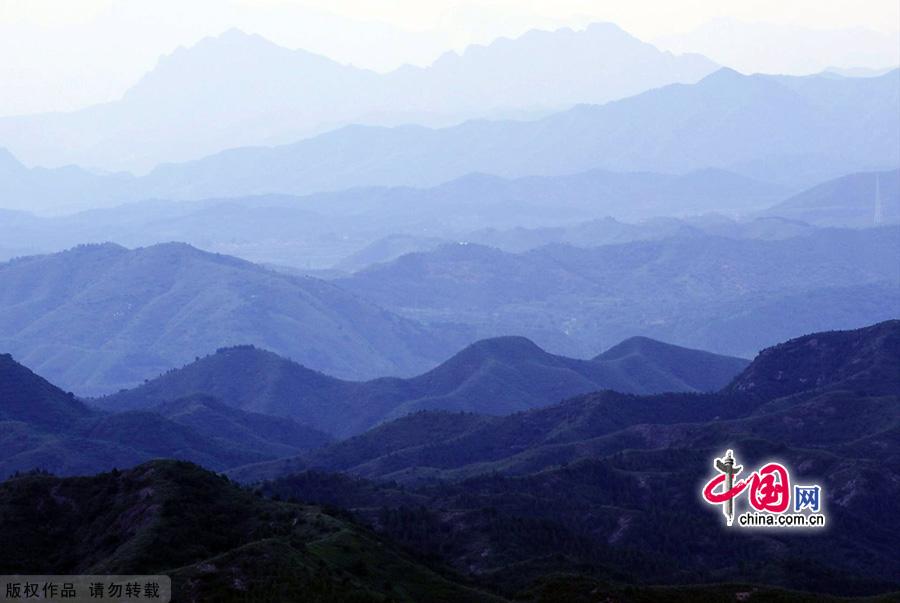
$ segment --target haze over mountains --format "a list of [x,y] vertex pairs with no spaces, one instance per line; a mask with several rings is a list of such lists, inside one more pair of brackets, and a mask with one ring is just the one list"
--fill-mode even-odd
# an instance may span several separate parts
[[765,214],[781,216],[791,219],[797,219],[820,226],[842,226],[863,227],[900,221],[900,169],[886,172],[872,172],[852,174],[826,182],[791,197],[767,210]]
[[[143,180],[157,197],[189,198],[270,192],[305,192],[377,184],[430,185],[476,171],[510,177],[572,173],[594,168],[680,172],[712,167],[732,169],[767,180],[800,185],[862,169],[891,168],[898,164],[899,123],[894,110],[900,96],[900,80],[896,71],[878,78],[852,79],[745,76],[726,69],[718,71],[693,85],[673,85],[604,105],[579,107],[532,122],[476,121],[444,129],[413,127],[387,128],[352,126],[283,147],[238,149],[179,165],[161,166]],[[659,132],[671,132],[661,140]]]
[[[608,24],[580,31],[533,32],[443,56],[432,65],[378,74],[233,30],[167,56],[121,99],[75,112],[0,118],[0,533],[13,536],[14,547],[0,546],[0,573],[172,574],[179,600],[472,602],[823,601],[829,595],[897,597],[900,527],[891,521],[900,489],[900,70],[826,70],[811,76],[745,75],[700,56],[665,53]],[[826,530],[723,528],[722,512],[697,496],[714,463],[729,448],[748,469],[775,459],[790,468],[790,484],[820,484]],[[209,31],[236,7],[210,13]],[[351,47],[350,29],[326,32]],[[667,6],[654,17],[699,9]]]
[[555,244],[516,254],[474,244],[450,244],[427,252],[413,253],[332,281],[337,285],[408,318],[428,324],[456,323],[471,326],[479,338],[515,332],[556,353],[582,357],[635,334],[720,353],[748,357],[767,345],[800,333],[835,326],[851,328],[898,315],[900,230],[895,226],[864,230],[823,229],[781,240],[730,239],[703,235],[584,248]]
[[859,27],[830,30],[798,23],[784,24],[767,23],[763,21],[749,22],[732,18],[718,18],[688,32],[666,35],[652,40],[655,45],[676,52],[699,52],[723,64],[744,72],[782,73],[799,75],[826,71],[851,76],[866,76],[896,68],[900,62],[900,32]]
[[[631,221],[664,215],[681,216],[712,211],[729,215],[764,209],[788,197],[790,189],[717,170],[704,170],[679,176],[648,173],[617,173],[596,170],[566,176],[507,179],[476,173],[430,188],[368,187],[299,197],[276,195],[204,200],[196,202],[147,201],[53,217],[39,217],[31,214],[3,212],[0,227],[0,257],[59,251],[81,243],[110,241],[130,247],[177,241],[259,262],[306,268],[329,268],[380,238],[405,233],[415,236],[443,237],[450,240],[471,240],[506,248],[501,236],[495,241],[484,228],[545,228],[612,216]],[[597,232],[598,237],[583,239],[594,245],[607,241]]]
[[340,378],[371,378],[388,375],[409,376],[428,370],[471,341],[513,333],[523,335],[552,353],[584,358],[636,334],[743,358],[776,341],[828,325],[852,327],[897,315],[899,233],[896,226],[863,231],[822,229],[783,239],[734,239],[702,234],[587,248],[552,245],[517,254],[478,245],[448,244],[430,252],[410,254],[331,282],[280,273],[235,258],[207,253],[183,244],[166,244],[130,250],[112,244],[84,246],[53,255],[21,258],[0,265],[0,344],[55,382],[82,395],[100,394],[131,386],[221,347],[251,343]]
[[[768,180],[797,185],[862,169],[893,168],[900,160],[900,121],[894,111],[900,97],[900,78],[897,71],[876,78],[852,79],[745,76],[724,68],[693,85],[672,85],[604,105],[583,105],[533,122],[475,121],[444,129],[413,128],[349,127],[282,147],[233,150],[181,165],[163,165],[142,180],[150,195],[166,198],[197,198],[271,192],[296,193],[378,184],[431,185],[475,171],[505,176],[566,174],[596,168],[624,171],[682,172],[711,167],[734,169]],[[659,132],[672,133],[661,141]]]
[[[818,226],[862,228],[900,223],[900,171],[854,173],[819,184],[760,211],[750,211],[752,206],[763,204],[768,196],[777,194],[781,188],[716,170],[706,170],[676,177],[642,173],[616,174],[594,171],[578,175],[548,178],[532,177],[515,180],[502,188],[494,178],[470,176],[458,182],[475,181],[469,188],[458,187],[456,210],[443,213],[436,199],[424,196],[409,204],[406,212],[388,210],[390,196],[381,199],[373,213],[361,213],[370,229],[375,227],[380,212],[389,211],[394,219],[394,233],[365,245],[333,266],[338,269],[352,272],[414,252],[431,251],[443,245],[460,241],[484,245],[511,252],[522,252],[555,243],[584,247],[677,237],[709,235],[739,239],[783,239],[809,234]],[[515,211],[504,213],[506,199],[518,200]],[[434,209],[431,220],[416,211],[424,205]],[[465,233],[464,228],[478,219],[484,227]],[[434,192],[454,189],[455,182],[437,187]],[[344,221],[344,233],[352,232],[352,225]],[[576,199],[591,200],[587,204],[573,203]],[[336,196],[325,195],[321,198],[336,201]],[[498,200],[497,215],[490,210]],[[592,219],[573,222],[593,214]],[[38,241],[42,235],[34,235],[31,240]],[[546,203],[546,213],[538,211]],[[18,239],[12,231],[10,240]]]
[[682,173],[710,168],[725,169],[797,190],[854,171],[895,168],[900,161],[900,122],[894,110],[900,100],[900,71],[871,78],[745,76],[723,68],[692,85],[675,84],[603,105],[583,105],[533,121],[474,121],[439,129],[408,125],[391,128],[353,125],[282,146],[236,148],[193,161],[163,165],[142,177],[91,174],[77,168],[46,170],[25,169],[8,155],[2,162],[10,176],[3,183],[2,198],[14,199],[5,206],[51,211],[145,199],[195,199],[276,193],[301,194],[363,186],[432,186],[476,171],[508,177],[564,175],[596,169]]
[[343,259],[334,266],[333,278],[347,275],[340,272],[356,272],[374,265],[388,262],[410,253],[432,251],[442,246],[459,242],[474,243],[514,253],[519,253],[545,246],[560,243],[577,247],[587,247],[679,237],[700,237],[708,235],[737,239],[757,239],[772,240],[790,238],[811,233],[816,228],[802,221],[774,216],[763,216],[736,220],[717,213],[681,218],[658,217],[633,223],[624,222],[608,217],[558,226],[549,226],[530,228],[517,227],[505,229],[487,228],[471,232],[456,239],[395,234],[377,240]]
[[818,226],[862,227],[900,222],[900,199],[897,170],[851,174],[792,195],[790,189],[719,170],[703,170],[679,176],[648,173],[620,173],[596,170],[565,176],[507,179],[475,173],[431,188],[369,187],[300,197],[271,195],[192,202],[148,201],[51,217],[0,210],[0,261],[17,256],[59,251],[83,243],[113,242],[130,247],[177,241],[260,263],[306,270],[333,268],[350,272],[415,251],[428,251],[448,242],[467,241],[518,253],[551,243],[567,243],[581,247],[706,233],[733,238],[785,238],[807,233]]
[[[716,64],[698,55],[675,56],[640,41],[611,24],[595,24],[583,30],[533,31],[513,40],[501,39],[486,46],[472,46],[460,55],[448,52],[428,68],[404,67],[385,75],[340,64],[309,52],[284,49],[258,36],[232,30],[161,58],[158,64],[119,100],[74,112],[0,118],[0,146],[6,146],[30,165],[58,166],[72,163],[109,169],[147,170],[160,163],[193,159],[228,148],[250,145],[285,143],[348,123],[450,123],[467,118],[563,109],[580,102],[603,103],[674,82],[693,83],[716,68]],[[195,135],[183,136],[188,127]]]

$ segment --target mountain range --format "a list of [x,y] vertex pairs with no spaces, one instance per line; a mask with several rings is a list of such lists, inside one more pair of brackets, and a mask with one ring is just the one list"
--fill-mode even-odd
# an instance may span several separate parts
[[[475,171],[508,177],[564,174],[599,168],[620,171],[684,172],[712,167],[737,170],[760,179],[794,184],[821,180],[855,170],[897,166],[900,161],[900,122],[893,111],[900,99],[900,79],[895,71],[876,78],[745,76],[724,68],[691,85],[675,84],[602,105],[583,105],[534,121],[472,121],[448,128],[350,126],[284,146],[228,150],[199,160],[161,166],[139,181],[144,196],[184,199],[266,193],[302,193],[368,185],[434,185]],[[659,132],[672,132],[661,141]]]
[[551,355],[523,337],[503,337],[474,343],[433,369],[411,379],[383,378],[362,382],[343,381],[309,369],[267,351],[245,346],[223,349],[182,368],[168,372],[136,388],[92,400],[92,404],[110,411],[151,409],[164,402],[202,393],[242,410],[288,417],[341,438],[355,435],[387,420],[424,410],[466,411],[494,415],[502,415],[550,404],[581,393],[607,388],[630,393],[651,393],[667,391],[711,391],[721,388],[746,366],[747,361],[674,346],[643,338],[630,338],[589,361]]
[[585,248],[556,244],[514,254],[475,244],[447,244],[431,251],[409,254],[332,281],[338,286],[408,318],[433,326],[451,323],[469,326],[479,339],[516,331],[554,353],[585,356],[635,334],[725,354],[750,357],[762,348],[789,337],[834,326],[852,328],[898,315],[900,228],[893,226],[865,230],[821,229],[781,240],[739,239],[700,235]]
[[387,374],[414,374],[447,357],[447,338],[438,341],[430,330],[390,313],[321,280],[278,273],[236,258],[203,252],[183,244],[167,244],[130,250],[111,244],[82,246],[55,255],[26,257],[0,265],[0,346],[54,382],[85,395],[104,393],[132,385],[225,345],[254,344],[270,348],[305,364],[343,377],[364,378]]
[[430,369],[476,340],[518,333],[551,353],[586,358],[635,334],[737,357],[752,357],[759,349],[783,339],[830,325],[853,327],[896,316],[900,235],[897,226],[866,230],[821,229],[781,240],[733,239],[702,234],[589,248],[551,245],[516,255],[474,244],[454,244],[424,253],[416,253],[331,281],[274,271],[236,258],[201,251],[183,244],[165,244],[130,250],[112,244],[90,245],[47,256],[30,256],[0,264],[0,346],[55,383],[83,395],[102,395],[131,386],[225,346],[252,344],[341,379],[370,379],[386,375],[409,377]]
[[[648,173],[617,173],[597,170],[559,177],[530,177],[512,180],[475,173],[431,188],[371,187],[299,197],[271,195],[183,202],[145,201],[51,217],[8,211],[0,214],[0,239],[6,256],[53,252],[84,243],[114,242],[129,248],[173,241],[185,242],[209,251],[235,255],[251,261],[307,269],[328,268],[381,238],[399,235],[452,240],[470,240],[504,248],[508,246],[502,237],[493,237],[484,229],[536,228],[558,228],[582,221],[616,216],[627,221],[661,216],[681,216],[712,211],[731,216],[764,209],[791,196],[792,190],[718,170],[704,170],[680,176]],[[584,232],[576,240],[593,246],[611,241],[602,232]],[[552,232],[544,232],[541,241],[554,241]],[[24,208],[31,197],[23,195]]]
[[[328,562],[345,568],[371,541],[388,557],[403,549],[407,565],[394,582],[437,571],[452,600],[463,600],[458,588],[496,593],[502,600],[526,589],[572,592],[594,593],[631,583],[641,592],[647,585],[736,582],[846,595],[868,595],[897,590],[896,528],[883,524],[899,480],[890,453],[900,425],[900,321],[894,320],[853,331],[813,333],[764,350],[732,379],[724,375],[737,363],[640,339],[628,340],[595,359],[649,383],[647,356],[675,375],[711,378],[718,365],[724,387],[713,393],[626,394],[607,390],[575,396],[559,403],[500,416],[423,409],[339,442],[281,418],[247,412],[200,394],[112,414],[90,408],[5,356],[0,356],[0,429],[3,436],[3,474],[15,474],[0,485],[0,516],[9,535],[36,519],[34,513],[53,510],[45,524],[49,540],[30,540],[15,557],[2,558],[2,568],[18,571],[20,563],[53,571],[161,571],[177,561],[176,586],[202,592],[234,593],[233,573],[259,557],[296,569],[298,554],[285,545],[304,541],[306,554],[320,554],[323,522],[341,521],[342,553]],[[823,487],[829,530],[807,536],[821,545],[811,548],[792,534],[722,531],[721,514],[696,498],[712,460],[728,445],[747,463],[776,458]],[[206,363],[226,368],[214,385],[239,390],[248,382],[240,372],[249,347],[220,352],[156,382],[184,388]],[[160,461],[75,480],[19,472],[38,467],[65,474],[136,465],[150,456],[188,458],[245,482],[259,482],[256,496],[190,464]],[[474,368],[468,360],[500,349],[533,358],[534,350],[523,341],[493,340],[471,347],[431,376],[431,385]],[[381,582],[389,566],[365,553],[366,570],[353,570],[359,581],[375,574]],[[281,515],[304,534],[282,543]],[[301,440],[305,436],[309,450],[274,458]],[[70,539],[52,536],[72,522],[80,528]],[[723,601],[748,589],[721,584]],[[281,537],[253,525],[251,517],[264,518]],[[247,568],[247,585],[271,574]],[[496,400],[512,382],[497,381]],[[767,554],[776,550],[779,562],[774,570]],[[42,504],[21,505],[25,493]],[[300,502],[335,509],[325,514]],[[179,553],[147,544],[170,543]],[[147,521],[119,525],[137,514]],[[884,502],[868,495],[877,486]],[[211,541],[202,534],[227,534]]]
[[317,268],[327,267],[379,237],[405,233],[420,235],[423,231],[456,240],[478,229],[550,226],[609,216],[635,220],[660,215],[676,216],[709,211],[731,214],[764,209],[790,196],[787,189],[715,169],[679,176],[645,173],[623,174],[596,171],[559,177],[534,177],[510,180],[475,173],[432,188],[370,187],[301,197],[273,195],[181,202],[146,201],[46,218],[23,212],[5,212],[0,221],[0,234],[7,249],[58,251],[78,244],[111,241],[131,248],[176,240],[189,243],[205,249],[242,256],[253,261]]
[[[718,48],[717,56],[666,52],[610,24],[526,33],[380,73],[233,29],[162,57],[121,98],[71,111],[0,118],[0,577],[165,574],[175,586],[174,601],[589,603],[783,601],[885,603],[900,599],[900,268],[900,68],[866,59],[853,66],[828,59],[854,50],[809,47],[829,38],[884,57],[897,35],[858,30],[824,31],[720,22],[666,42],[670,48]],[[329,30],[373,34],[336,52],[355,53],[398,29],[301,8],[287,12],[310,19],[281,39],[325,40]],[[472,6],[445,11],[438,28],[408,33],[407,41],[480,24]],[[733,508],[712,500],[730,455],[738,475]],[[792,520],[807,505],[823,523],[802,528],[760,501],[780,493]],[[778,74],[738,72],[726,53],[747,64],[794,65]],[[135,12],[103,9],[89,27],[99,30]],[[748,52],[734,41],[766,34],[783,42]],[[36,88],[10,97],[18,105],[55,80],[22,73]],[[229,8],[201,28],[207,33],[251,10]],[[520,32],[538,16],[521,16],[502,27]],[[780,463],[776,492],[764,466]],[[84,38],[82,25],[62,32]]]
[[[671,584],[738,581],[850,596],[897,591],[897,528],[882,525],[897,491],[896,440],[900,423],[900,321],[895,320],[852,331],[814,333],[764,350],[734,381],[717,393],[635,396],[606,391],[575,397],[560,404],[503,417],[440,412],[421,412],[380,426],[368,432],[298,457],[234,470],[231,476],[247,481],[269,479],[259,487],[266,495],[338,506],[423,555],[431,555],[457,569],[515,591],[556,572],[586,575],[585,594],[607,582]],[[792,480],[808,480],[821,485],[829,529],[805,534],[723,528],[721,513],[700,501],[699,493],[716,457],[731,447],[747,467],[775,458],[790,468]],[[876,489],[887,498],[871,496]]]
[[334,268],[349,273],[417,251],[429,251],[449,242],[467,241],[517,253],[556,242],[583,247],[703,234],[737,238],[781,239],[809,233],[815,226],[863,227],[874,225],[876,183],[882,207],[880,224],[899,222],[897,171],[849,174],[792,195],[792,190],[723,171],[709,169],[678,176],[648,173],[616,173],[599,170],[564,176],[507,179],[475,173],[432,188],[373,187],[304,196],[270,195],[188,202],[146,201],[52,217],[0,209],[0,259],[60,251],[82,243],[114,242],[129,248],[178,241],[263,264],[306,271]]
[[57,166],[74,163],[112,170],[129,169],[145,171],[160,163],[190,160],[232,147],[289,142],[349,123],[450,123],[473,117],[526,114],[567,108],[578,103],[602,103],[675,82],[694,82],[715,69],[716,64],[698,55],[672,55],[638,40],[612,24],[595,24],[583,30],[533,31],[513,40],[503,38],[487,46],[472,46],[462,53],[446,53],[427,68],[406,66],[384,75],[340,63],[312,53],[280,47],[261,37],[233,30],[166,55],[118,100],[71,112],[0,118],[0,142],[30,164]]
[[13,175],[3,181],[2,198],[12,199],[5,206],[54,212],[75,207],[89,199],[92,207],[146,199],[195,199],[270,194],[303,194],[367,186],[432,186],[475,172],[511,178],[527,176],[555,176],[595,170],[685,173],[712,168],[735,171],[743,175],[797,189],[854,171],[895,168],[900,162],[900,123],[894,110],[900,100],[900,79],[896,70],[874,78],[747,76],[722,68],[694,84],[674,84],[601,105],[582,105],[533,121],[475,120],[444,128],[404,125],[393,127],[351,125],[285,145],[234,148],[191,161],[161,165],[145,176],[95,175],[74,167],[52,169],[23,168],[7,155],[0,168]]
[[[458,237],[459,241],[496,248],[506,252],[519,253],[554,244],[564,244],[586,248],[606,245],[681,237],[699,237],[710,235],[728,238],[776,240],[810,234],[815,227],[803,221],[766,215],[735,220],[725,215],[708,213],[684,218],[657,217],[635,223],[623,222],[611,217],[600,218],[558,226],[527,228],[519,226],[505,229],[483,228]],[[350,275],[339,273],[356,272],[377,264],[386,263],[411,253],[433,251],[442,246],[458,242],[453,239],[434,236],[418,236],[406,234],[393,234],[375,241],[344,258],[334,266],[334,278]]]
[[0,477],[37,468],[64,475],[85,474],[134,465],[153,458],[172,457],[195,461],[216,470],[243,464],[295,455],[307,448],[320,446],[331,440],[328,435],[284,418],[276,418],[234,409],[208,397],[195,396],[169,401],[150,410],[112,414],[94,410],[13,360],[9,354],[0,356],[0,464]]

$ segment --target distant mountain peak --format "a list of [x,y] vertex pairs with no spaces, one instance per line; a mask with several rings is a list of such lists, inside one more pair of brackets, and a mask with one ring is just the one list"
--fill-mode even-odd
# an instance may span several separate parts
[[[200,359],[200,363],[205,360],[233,359],[239,359],[241,362],[248,363],[252,361],[265,362],[270,362],[292,367],[312,373],[320,373],[292,360],[267,349],[250,344],[237,344],[218,348],[214,353]],[[189,367],[198,362],[196,361],[188,365]]]
[[587,32],[611,32],[623,34],[633,38],[633,36],[620,27],[618,24],[610,21],[595,21],[588,24],[583,30]]
[[624,340],[598,355],[595,359],[610,359],[620,357],[626,354],[652,349],[668,348],[670,347],[674,348],[678,347],[644,336],[633,336]]
[[165,242],[129,250],[121,248],[135,257],[146,257],[165,262],[182,262],[192,260],[198,260],[216,263],[222,265],[239,267],[255,271],[264,271],[265,269],[258,265],[243,259],[200,249],[188,243],[182,242]]
[[[75,111],[65,118],[41,116],[20,122],[0,121],[0,140],[31,163],[59,166],[68,163],[150,172],[156,166],[213,156],[226,149],[286,144],[353,123],[405,124],[413,121],[436,127],[471,119],[543,114],[579,103],[604,103],[677,82],[694,83],[718,65],[700,55],[674,55],[642,41],[610,23],[595,23],[583,29],[533,30],[513,39],[503,37],[485,45],[471,45],[461,52],[444,53],[428,67],[405,66],[383,75],[301,49],[286,48],[253,33],[230,29],[163,56],[120,100]],[[50,144],[54,139],[68,141],[66,145]]]
[[593,22],[582,28],[562,27],[554,29],[531,29],[515,37],[499,37],[486,44],[473,44],[460,51],[449,51],[439,56],[432,66],[437,67],[452,65],[459,62],[479,60],[493,55],[506,54],[513,49],[543,53],[547,52],[547,45],[551,44],[558,49],[561,44],[573,48],[580,48],[586,51],[607,47],[620,48],[625,45],[635,48],[640,47],[668,57],[687,56],[701,60],[711,67],[715,66],[714,62],[700,55],[677,55],[663,51],[631,34],[613,22]]
[[[322,55],[300,49],[292,49],[281,46],[260,35],[233,28],[216,35],[203,38],[191,46],[181,46],[171,53],[161,56],[153,70],[144,74],[137,83],[126,91],[122,100],[138,103],[134,106],[152,106],[165,97],[167,103],[182,101],[182,110],[195,112],[198,99],[217,93],[219,102],[224,102],[243,88],[268,87],[268,93],[283,92],[282,83],[274,73],[297,82],[321,71],[333,76],[351,69],[361,74],[365,71],[344,66]],[[239,104],[233,97],[232,102]]]
[[721,67],[700,80],[700,83],[727,82],[734,82],[743,81],[750,77],[730,67]]
[[312,372],[316,372],[277,354],[269,350],[258,347],[251,344],[240,344],[219,348],[212,354],[190,364],[186,368],[190,367],[198,362],[209,361],[217,361],[227,359],[237,359],[246,364],[257,362],[272,362],[278,364],[294,366],[300,369]]
[[164,60],[181,55],[198,51],[204,51],[226,47],[241,48],[267,48],[290,52],[290,50],[277,44],[258,34],[246,32],[238,28],[233,27],[215,35],[206,36],[190,46],[181,46],[172,53],[163,57]]
[[232,27],[215,36],[215,37],[221,40],[242,40],[251,38],[266,39],[256,34],[248,33],[236,27]]
[[546,357],[548,353],[528,338],[520,336],[501,336],[480,340],[466,347],[455,355],[448,361],[494,358],[513,360],[519,360],[529,357]]
[[747,364],[747,360],[714,354],[710,352],[688,348],[668,343],[644,336],[633,336],[622,341],[595,357],[593,361],[607,361],[619,359],[632,354],[640,354],[658,358],[662,354],[686,355],[696,359],[699,356],[707,355],[711,358],[730,360]]

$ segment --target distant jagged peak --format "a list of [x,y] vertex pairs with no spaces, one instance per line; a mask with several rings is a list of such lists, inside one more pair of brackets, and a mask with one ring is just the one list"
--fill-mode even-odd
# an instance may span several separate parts
[[276,45],[258,34],[246,32],[236,27],[232,27],[215,36],[206,37],[205,40],[214,39],[225,42],[242,42],[248,40],[262,41],[269,44]]
[[[487,54],[502,52],[514,46],[520,48],[537,44],[536,50],[544,50],[544,44],[566,42],[584,45],[606,45],[610,43],[627,43],[656,48],[626,31],[613,22],[592,22],[581,28],[565,26],[554,29],[530,29],[516,36],[502,36],[483,44],[471,44],[459,52],[450,50],[444,53],[435,60],[432,67],[440,67],[461,60],[480,60]],[[661,54],[670,54],[663,51],[656,49]]]
[[286,81],[299,81],[314,73],[339,74],[343,73],[374,74],[365,70],[339,63],[325,56],[301,49],[293,49],[281,46],[260,35],[233,28],[216,35],[203,38],[191,46],[180,46],[171,53],[161,56],[153,69],[143,75],[141,79],[124,94],[123,99],[132,101],[144,97],[151,100],[172,95],[172,91],[187,88],[201,90],[205,87],[216,85],[224,86],[267,82],[268,85],[277,85],[279,72]]
[[256,51],[270,52],[287,54],[294,53],[301,55],[316,56],[324,60],[330,60],[325,57],[303,50],[295,50],[277,44],[259,34],[246,32],[236,27],[232,27],[216,35],[205,36],[192,45],[187,46],[181,45],[172,52],[161,57],[160,64],[192,54],[218,53],[223,50]]
[[366,70],[347,65],[343,65],[327,56],[300,48],[291,48],[278,44],[259,34],[244,31],[238,28],[232,27],[215,36],[209,36],[202,39],[190,48],[183,49],[184,52],[197,51],[210,51],[215,57],[222,51],[261,53],[274,57],[280,56],[293,60],[300,60],[350,69],[361,72]]

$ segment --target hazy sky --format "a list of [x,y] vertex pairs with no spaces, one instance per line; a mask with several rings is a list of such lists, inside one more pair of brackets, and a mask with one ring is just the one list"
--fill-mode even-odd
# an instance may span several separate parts
[[[307,49],[346,63],[384,71],[406,62],[425,65],[447,49],[461,50],[470,43],[486,43],[500,36],[516,36],[532,28],[582,27],[592,21],[613,21],[638,37],[678,51],[701,51],[744,71],[800,72],[832,65],[882,67],[897,62],[900,48],[893,50],[900,23],[900,2],[893,0],[487,0],[477,1],[435,0],[0,0],[0,115],[75,108],[117,98],[144,73],[153,67],[160,55],[234,27],[264,36],[283,46]],[[723,36],[721,26],[702,28],[711,21],[724,19],[753,25]],[[780,44],[797,43],[797,49],[757,49],[766,40],[777,40]],[[808,30],[843,30],[839,35]]]

